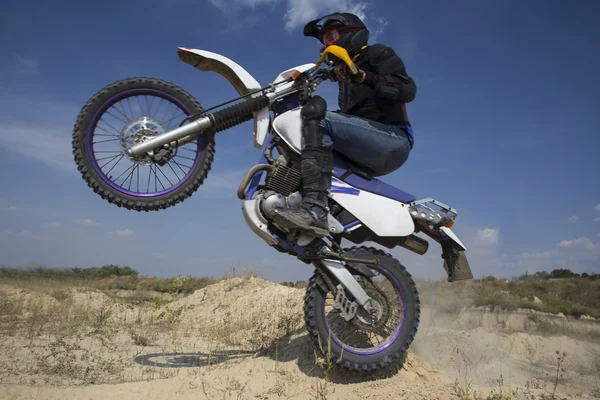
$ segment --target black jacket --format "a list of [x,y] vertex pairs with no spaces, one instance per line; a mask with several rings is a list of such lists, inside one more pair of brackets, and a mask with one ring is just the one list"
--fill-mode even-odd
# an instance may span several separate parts
[[338,104],[341,113],[353,115],[363,118],[394,125],[409,124],[408,117],[405,104],[411,102],[416,97],[416,85],[413,79],[408,76],[403,61],[391,48],[381,44],[377,44],[364,48],[355,62],[357,66],[366,72],[365,81],[361,84],[339,82]]

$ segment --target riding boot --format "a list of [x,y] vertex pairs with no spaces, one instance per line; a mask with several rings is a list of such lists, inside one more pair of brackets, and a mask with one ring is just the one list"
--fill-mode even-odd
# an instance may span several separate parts
[[280,208],[275,211],[275,218],[278,224],[285,228],[292,229],[299,229],[309,231],[317,237],[329,236],[328,212],[328,198],[331,181],[333,162],[333,156],[331,149],[322,147],[314,149],[310,148],[306,148],[302,151],[301,160],[301,170],[303,182],[303,200],[300,208]]
[[326,110],[326,103],[322,98],[315,96],[302,108],[301,115],[303,120],[302,133],[301,172],[303,184],[303,202],[299,208],[280,208],[276,210],[274,218],[281,227],[291,229],[300,229],[308,231],[318,237],[329,236],[328,217],[328,198],[333,166],[333,154],[330,146],[324,146],[324,137],[326,130],[323,121]]

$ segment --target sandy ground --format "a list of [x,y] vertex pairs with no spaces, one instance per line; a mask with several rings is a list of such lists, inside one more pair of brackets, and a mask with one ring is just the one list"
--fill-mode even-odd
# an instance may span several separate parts
[[544,332],[523,313],[507,313],[478,309],[467,309],[451,314],[424,305],[418,335],[403,367],[399,372],[367,376],[329,369],[315,353],[303,329],[302,302],[304,291],[254,278],[232,278],[166,304],[157,301],[143,306],[129,304],[92,289],[56,288],[24,289],[0,283],[0,398],[15,399],[229,399],[492,399],[490,391],[511,393],[511,399],[543,399],[553,392],[556,381],[558,356],[566,355],[558,371],[557,399],[600,399],[600,344],[593,334],[598,327],[597,321],[570,321],[566,319],[553,323],[550,316],[541,316],[553,326],[560,326],[561,331]]

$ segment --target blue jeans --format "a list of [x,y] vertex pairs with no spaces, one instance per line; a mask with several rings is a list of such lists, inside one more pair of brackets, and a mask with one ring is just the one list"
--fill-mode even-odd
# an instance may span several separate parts
[[389,125],[345,114],[328,111],[323,122],[327,132],[324,136],[323,145],[337,151],[356,163],[367,168],[370,173],[375,176],[382,176],[390,173],[401,167],[407,160],[413,144],[413,138],[411,126],[407,125],[397,126]]

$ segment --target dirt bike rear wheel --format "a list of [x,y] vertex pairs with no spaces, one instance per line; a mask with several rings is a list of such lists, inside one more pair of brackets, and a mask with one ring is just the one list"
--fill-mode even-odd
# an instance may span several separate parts
[[[365,247],[353,247],[344,251],[344,257],[370,259],[376,258],[380,261],[378,266],[364,265],[390,282],[392,289],[377,288],[355,275],[370,296],[381,304],[381,312],[377,312],[377,320],[366,321],[369,317],[363,309],[362,321],[358,319],[360,309],[352,320],[346,322],[334,307],[328,314],[326,304],[328,295],[333,296],[317,270],[309,281],[305,296],[304,305],[305,326],[317,350],[331,362],[351,371],[371,372],[395,366],[399,368],[404,361],[410,346],[417,332],[420,316],[420,300],[416,286],[409,272],[392,256],[378,249]],[[376,344],[370,339],[372,346],[358,347],[358,343],[366,343],[365,337],[369,337],[368,333],[386,332],[389,328],[389,334],[383,341]],[[352,336],[347,335],[353,331],[359,332],[358,341],[351,341]],[[393,312],[398,312],[399,320],[394,322],[390,317]],[[392,298],[393,291],[399,295],[398,302]],[[387,327],[388,322],[393,321],[393,327]]]
[[[125,150],[133,144],[161,134],[177,127],[186,116],[203,112],[199,102],[190,94],[179,86],[163,80],[152,78],[139,77],[120,80],[106,86],[93,95],[80,111],[74,126],[72,147],[75,163],[83,178],[94,191],[109,203],[131,210],[142,211],[154,211],[168,208],[189,198],[202,184],[211,168],[215,151],[214,134],[204,131],[192,142],[169,152],[164,163],[158,164],[148,158],[144,160],[130,158]],[[112,179],[120,170],[111,173],[123,159],[130,165],[119,177]],[[95,150],[94,145],[117,144],[117,150],[107,151]],[[160,106],[165,102],[171,106],[160,120]],[[180,180],[173,184],[174,176]],[[140,190],[147,184],[147,191]],[[151,112],[158,106],[154,116]],[[142,112],[137,117],[135,111]],[[118,183],[122,177],[124,183]],[[154,192],[149,191],[154,185]]]

